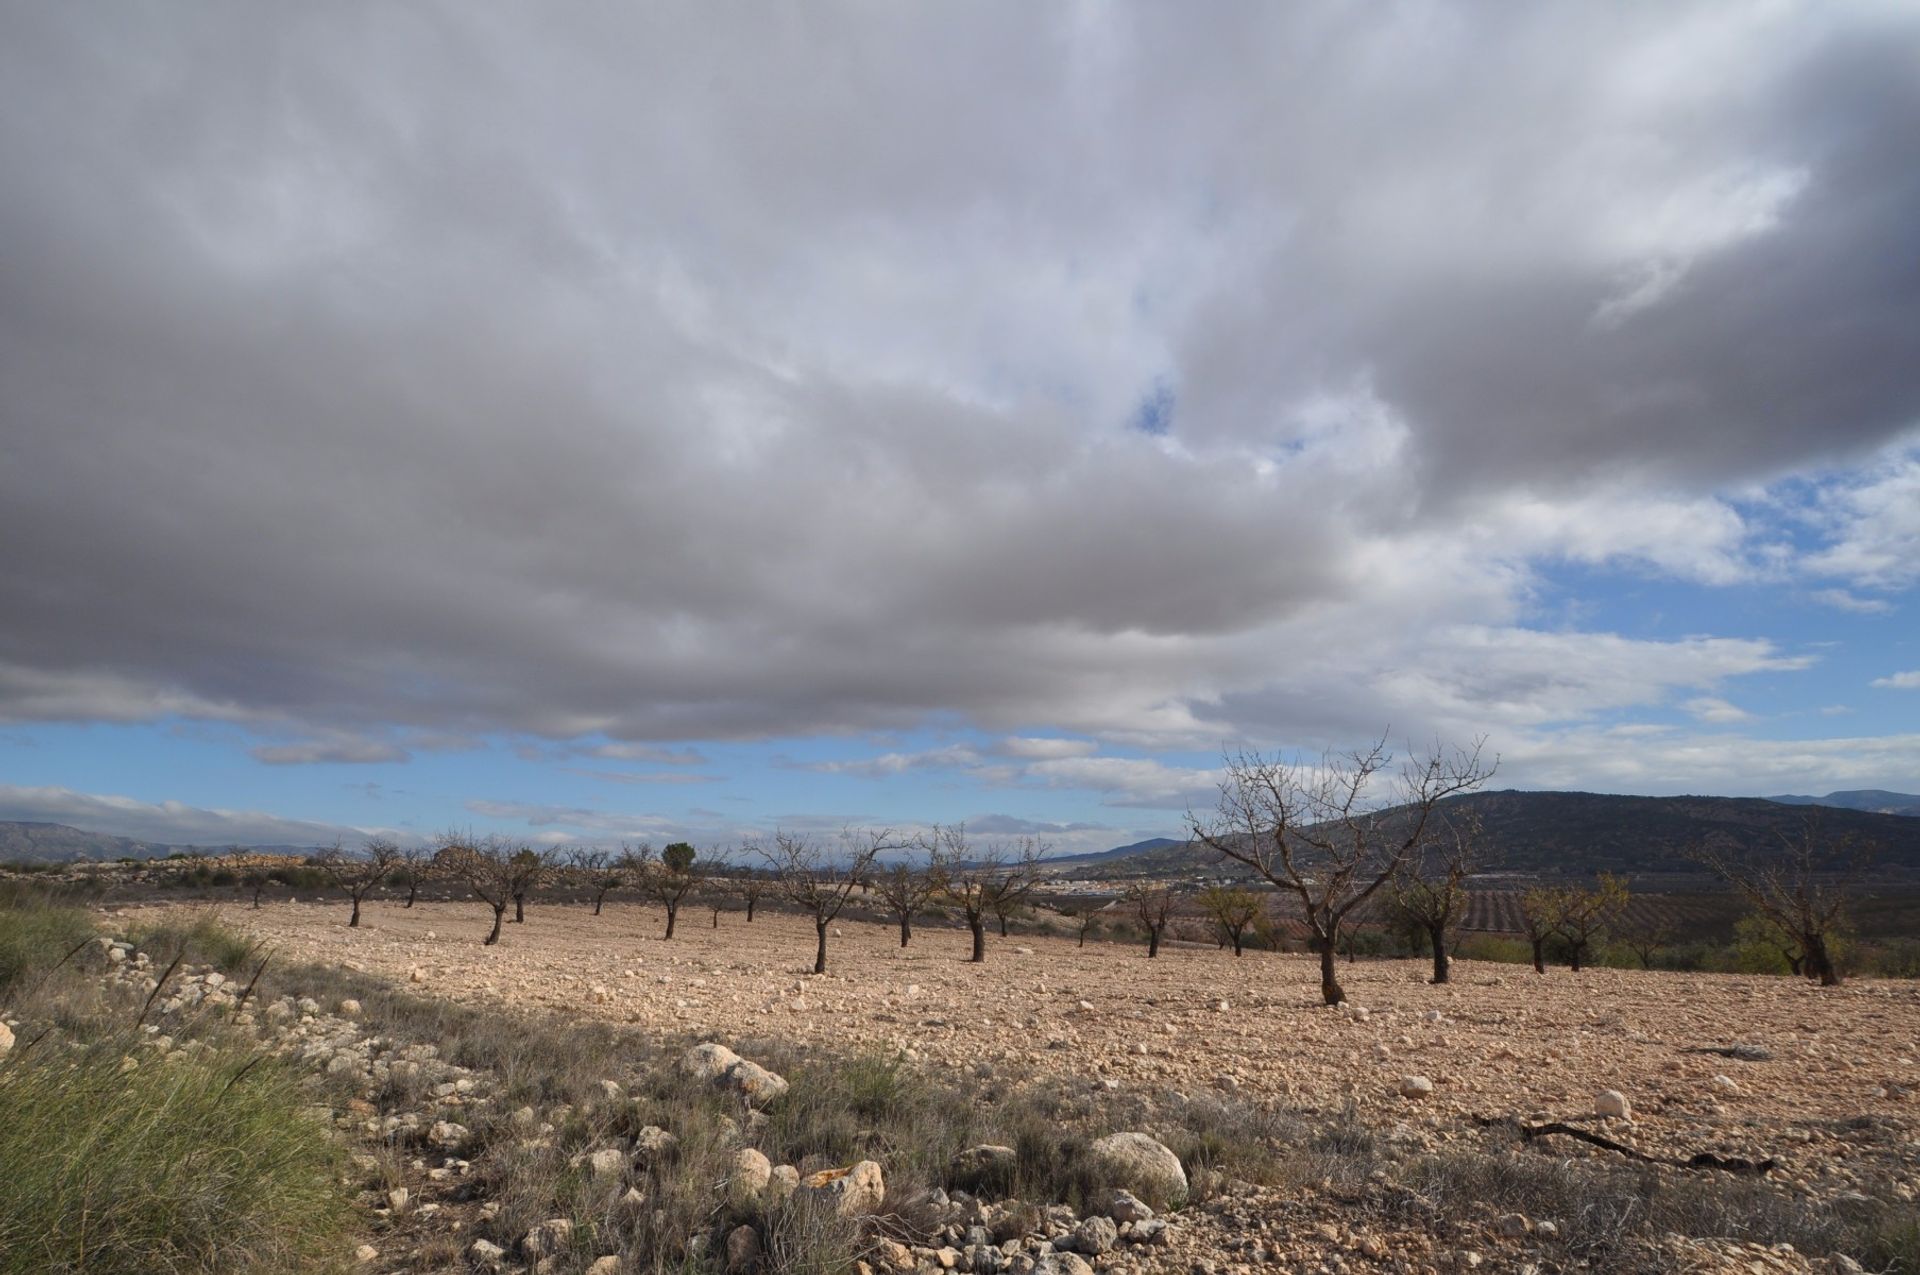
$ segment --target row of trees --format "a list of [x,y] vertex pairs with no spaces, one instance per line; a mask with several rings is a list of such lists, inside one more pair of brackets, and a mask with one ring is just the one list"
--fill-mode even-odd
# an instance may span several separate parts
[[[1498,766],[1479,743],[1412,754],[1396,770],[1383,740],[1357,751],[1328,754],[1311,764],[1244,752],[1229,759],[1215,812],[1187,817],[1192,841],[1248,868],[1283,898],[1292,899],[1320,962],[1322,998],[1330,1005],[1344,1000],[1335,957],[1363,915],[1383,909],[1428,939],[1436,984],[1450,980],[1451,940],[1465,914],[1468,880],[1478,868],[1478,823],[1441,803],[1482,786]],[[527,896],[564,864],[593,892],[596,916],[610,891],[630,885],[664,907],[671,939],[684,901],[704,886],[717,918],[727,891],[744,900],[749,921],[762,892],[773,891],[813,921],[817,938],[814,971],[826,971],[831,927],[856,892],[878,900],[897,924],[902,947],[911,943],[913,920],[937,905],[957,910],[971,931],[971,962],[984,961],[988,919],[997,920],[1001,936],[1039,888],[1044,845],[1031,839],[976,847],[958,824],[902,836],[889,829],[846,829],[833,841],[785,831],[743,853],[762,866],[713,877],[689,843],[560,854],[496,840],[448,835],[432,849],[408,851],[377,839],[358,857],[335,850],[320,862],[353,901],[350,925],[359,925],[361,900],[381,882],[404,872],[411,906],[423,877],[437,873],[461,884],[494,912],[486,944],[498,943],[507,906],[522,920]],[[1823,884],[1830,859],[1812,828],[1788,857],[1754,869],[1709,846],[1693,857],[1731,882],[1795,951],[1799,965],[1824,984],[1839,982],[1829,943],[1844,908],[1845,886]],[[1576,971],[1626,908],[1626,880],[1604,872],[1592,886],[1542,886],[1526,892],[1520,909],[1536,970],[1543,971],[1548,940],[1563,944]],[[1267,898],[1245,887],[1220,885],[1194,893],[1192,900],[1240,955],[1245,939],[1265,919]],[[1171,884],[1143,883],[1127,888],[1122,901],[1155,955],[1186,898]],[[1077,909],[1081,943],[1094,922],[1095,909]]]

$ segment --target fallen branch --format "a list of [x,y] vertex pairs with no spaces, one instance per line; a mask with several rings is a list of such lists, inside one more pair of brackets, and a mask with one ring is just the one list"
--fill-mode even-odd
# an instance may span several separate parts
[[1613,1139],[1567,1123],[1556,1121],[1538,1125],[1527,1125],[1512,1117],[1497,1118],[1475,1117],[1482,1126],[1508,1125],[1516,1129],[1525,1141],[1556,1135],[1568,1136],[1640,1162],[1679,1168],[1711,1168],[1746,1175],[1763,1175],[1777,1167],[1777,1162],[1771,1158],[1755,1161],[1737,1157],[1728,1157],[1709,1152],[1699,1152],[1685,1159],[1651,1155]]

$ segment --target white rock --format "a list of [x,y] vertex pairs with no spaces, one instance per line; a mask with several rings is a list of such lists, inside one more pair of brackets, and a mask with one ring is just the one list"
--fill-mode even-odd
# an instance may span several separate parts
[[1424,1099],[1432,1095],[1434,1091],[1433,1081],[1423,1076],[1411,1075],[1402,1078],[1398,1084],[1398,1093],[1404,1098],[1416,1100]]
[[885,1197],[884,1177],[880,1165],[872,1160],[863,1160],[845,1168],[823,1170],[809,1175],[800,1182],[799,1191],[802,1195],[829,1205],[840,1217],[856,1217],[876,1211]]
[[1609,1089],[1600,1092],[1595,1098],[1595,1110],[1600,1117],[1613,1119],[1631,1119],[1631,1106],[1627,1097],[1618,1090]]
[[360,1016],[364,1010],[358,999],[346,998],[339,1003],[338,1011],[341,1016],[352,1018]]
[[1183,1166],[1171,1150],[1148,1134],[1131,1131],[1107,1135],[1089,1146],[1089,1159],[1106,1170],[1112,1180],[1150,1202],[1176,1205],[1183,1202],[1188,1192],[1188,1183]]

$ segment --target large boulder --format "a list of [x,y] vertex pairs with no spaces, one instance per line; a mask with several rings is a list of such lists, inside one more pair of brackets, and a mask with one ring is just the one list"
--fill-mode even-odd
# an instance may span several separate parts
[[681,1058],[682,1071],[697,1080],[711,1083],[737,1093],[753,1106],[763,1106],[786,1094],[789,1085],[783,1077],[749,1060],[744,1059],[725,1046],[710,1041],[690,1048]]
[[696,1080],[707,1082],[716,1081],[740,1060],[738,1055],[725,1046],[711,1041],[693,1046],[681,1058],[681,1069]]
[[864,1160],[845,1168],[824,1170],[809,1175],[801,1180],[797,1196],[831,1208],[838,1216],[851,1217],[872,1213],[878,1209],[885,1197],[886,1190],[881,1166],[872,1160]]
[[728,1195],[737,1202],[746,1203],[757,1199],[766,1193],[771,1182],[773,1167],[767,1156],[754,1148],[743,1148],[736,1153],[728,1177]]
[[969,1190],[985,1187],[997,1188],[1002,1191],[1011,1186],[1018,1164],[1018,1153],[1013,1147],[991,1144],[982,1144],[964,1149],[954,1156],[951,1165],[951,1175],[955,1183]]
[[1156,1207],[1166,1207],[1184,1202],[1189,1189],[1186,1174],[1178,1157],[1162,1143],[1143,1132],[1121,1132],[1098,1139],[1089,1148],[1089,1160],[1116,1186],[1123,1187]]

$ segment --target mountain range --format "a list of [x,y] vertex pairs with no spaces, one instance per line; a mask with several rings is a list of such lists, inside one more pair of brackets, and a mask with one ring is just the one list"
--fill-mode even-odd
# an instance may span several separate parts
[[[1651,797],[1509,790],[1465,795],[1444,803],[1443,809],[1479,818],[1481,859],[1489,870],[1537,875],[1588,875],[1602,870],[1628,874],[1700,872],[1686,856],[1689,849],[1712,842],[1728,845],[1737,858],[1775,853],[1813,818],[1820,836],[1845,839],[1872,850],[1875,877],[1920,877],[1920,797],[1874,791],[1877,807],[1912,803],[1913,815],[1839,806],[1813,801],[1703,796]],[[1175,874],[1218,865],[1218,857],[1187,842],[1162,838],[1095,854],[1059,858],[1049,862],[1082,875],[1099,877]]]

